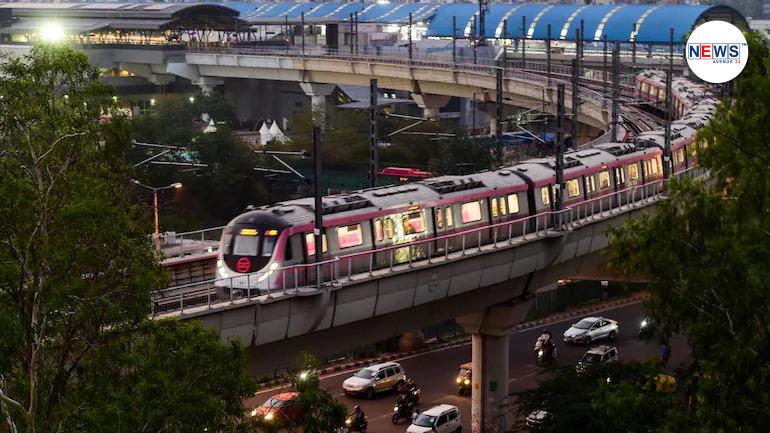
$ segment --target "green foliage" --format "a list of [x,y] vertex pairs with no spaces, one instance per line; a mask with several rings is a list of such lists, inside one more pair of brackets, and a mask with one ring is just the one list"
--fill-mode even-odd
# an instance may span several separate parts
[[762,14],[763,8],[763,0],[713,0],[709,2],[709,4],[730,6],[736,9],[746,17],[758,18]]
[[[133,421],[144,420],[156,426],[161,413],[163,426],[169,431],[197,431],[205,415],[210,431],[222,431],[236,419],[241,397],[249,388],[243,376],[242,353],[238,346],[221,347],[216,335],[190,323],[148,323],[150,291],[163,286],[167,280],[135,209],[129,205],[125,190],[132,171],[124,164],[131,129],[112,101],[109,89],[98,82],[98,70],[88,65],[86,56],[67,48],[37,45],[26,58],[3,58],[0,64],[0,196],[0,431],[22,432],[75,431],[142,431]],[[139,415],[140,402],[154,397],[152,410]],[[137,420],[127,420],[120,415],[128,414]],[[231,369],[228,375],[217,369]]]
[[[166,98],[160,101],[154,111],[139,117],[134,121],[134,136],[140,141],[187,147],[191,150],[189,158],[208,166],[191,170],[184,167],[145,164],[138,168],[138,176],[147,183],[154,186],[163,186],[180,181],[184,186],[181,190],[167,191],[160,198],[160,221],[161,229],[181,231],[224,224],[250,204],[258,204],[268,200],[264,185],[254,168],[261,165],[259,158],[248,145],[233,134],[230,126],[235,120],[233,108],[219,95],[196,95],[194,104],[183,98]],[[217,131],[213,133],[201,133],[202,123],[198,122],[202,113],[208,113],[216,122]],[[141,161],[150,155],[145,148],[134,148],[128,158],[132,161]],[[145,219],[145,226],[148,231],[152,228],[149,219]],[[149,199],[143,199],[143,203],[151,204]],[[145,215],[153,214],[148,207]],[[143,194],[147,191],[136,191]]]
[[175,432],[236,431],[243,421],[243,409],[240,398],[253,392],[252,380],[246,375],[244,351],[238,343],[220,344],[216,334],[199,323],[165,320],[145,322],[137,328],[124,332],[109,332],[103,335],[105,341],[103,349],[86,358],[82,364],[85,373],[72,392],[75,402],[89,402],[86,406],[73,410],[82,432],[112,432],[162,431]]
[[629,272],[643,272],[650,276],[650,290],[653,296],[647,306],[654,320],[671,323],[671,331],[681,330],[688,335],[697,364],[696,376],[702,377],[692,391],[695,404],[673,419],[689,418],[689,422],[679,429],[669,426],[669,431],[718,432],[736,431],[751,432],[765,431],[770,414],[770,371],[767,360],[770,355],[770,310],[767,306],[770,252],[768,227],[770,223],[770,148],[766,145],[770,132],[770,118],[767,103],[770,99],[769,58],[765,42],[752,33],[749,38],[751,56],[744,72],[735,82],[735,100],[720,109],[710,125],[698,135],[709,143],[708,151],[700,155],[701,163],[712,171],[708,183],[687,180],[672,183],[668,200],[661,202],[654,215],[630,221],[622,228],[611,232],[611,259],[614,266]]
[[557,433],[579,433],[583,432],[600,433],[610,433],[654,431],[664,424],[668,416],[669,408],[679,404],[678,397],[674,394],[655,391],[655,379],[658,372],[658,363],[623,363],[604,366],[593,369],[587,374],[577,375],[573,366],[565,367],[555,371],[553,377],[546,380],[536,389],[524,391],[518,394],[518,416],[525,417],[534,410],[545,410],[553,415],[552,422],[546,431]]
[[492,138],[482,140],[476,139],[471,139],[461,131],[457,131],[458,136],[438,143],[436,154],[430,161],[430,172],[440,174],[461,174],[488,169],[493,165],[493,159],[490,151],[490,147],[494,141]]

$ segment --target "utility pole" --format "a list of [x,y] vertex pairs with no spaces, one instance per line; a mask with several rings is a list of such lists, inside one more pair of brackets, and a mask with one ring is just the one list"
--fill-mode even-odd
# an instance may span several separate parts
[[453,65],[456,65],[456,16],[452,16],[452,59]]
[[302,34],[301,41],[302,54],[304,57],[305,51],[305,15],[303,11],[301,14],[301,36]]
[[551,24],[548,24],[547,27],[546,51],[547,73],[547,83],[550,88],[551,85],[551,47],[552,29]]
[[557,85],[557,107],[556,130],[556,185],[555,210],[558,212],[562,210],[563,204],[562,192],[564,185],[564,137],[563,130],[565,110],[564,104],[565,96],[565,86],[562,82]]
[[353,13],[349,13],[349,32],[350,36],[349,45],[350,55],[354,54],[354,47],[353,40],[354,34],[353,36],[354,30]]
[[478,46],[486,46],[485,31],[485,21],[486,13],[489,9],[489,0],[479,0],[479,14],[478,37]]
[[409,60],[411,66],[413,56],[412,39],[412,31],[413,19],[411,11],[409,14],[408,29],[408,48]]
[[358,23],[358,11],[354,11],[354,21],[355,25],[354,27],[355,31],[354,34],[355,54],[358,55],[359,53],[359,44]]
[[503,91],[504,64],[501,64],[499,68],[497,68],[496,81],[496,120],[495,118],[496,126],[496,163],[499,168],[503,164],[502,149],[502,135]]
[[612,142],[618,142],[619,105],[619,92],[620,58],[620,42],[615,42],[613,50],[613,60],[612,83]]
[[635,22],[632,26],[632,40],[631,38],[632,46],[632,71],[636,71],[636,59],[637,45],[636,41],[637,37],[637,26]]
[[522,39],[521,43],[522,53],[522,67],[526,69],[526,43],[527,35],[526,20],[526,16],[522,16]]
[[319,289],[322,284],[322,275],[320,263],[323,261],[323,241],[322,237],[323,229],[322,181],[322,162],[321,147],[322,141],[321,130],[318,125],[314,125],[312,129],[313,152],[314,162],[314,209],[315,217],[314,236],[316,271],[316,282]]
[[290,29],[288,21],[288,15],[286,15],[285,18],[285,33],[286,49],[287,53],[289,51],[290,41],[291,36],[290,33]]
[[376,187],[378,179],[378,159],[377,136],[378,132],[377,123],[378,91],[378,84],[377,79],[370,79],[370,99],[369,122],[370,157],[369,166],[370,164],[369,173],[370,187]]
[[578,120],[579,106],[579,59],[575,58],[572,62],[572,145],[573,149],[577,149]]
[[603,96],[604,94],[603,103],[603,108],[606,108],[606,91],[608,84],[607,80],[608,72],[607,60],[608,40],[608,36],[605,34],[603,38],[603,80]]
[[666,73],[666,110],[665,108],[666,115],[663,157],[663,171],[664,179],[668,180],[671,175],[671,124],[673,116],[672,113],[672,89],[673,67],[673,28],[671,28],[669,32],[669,67]]

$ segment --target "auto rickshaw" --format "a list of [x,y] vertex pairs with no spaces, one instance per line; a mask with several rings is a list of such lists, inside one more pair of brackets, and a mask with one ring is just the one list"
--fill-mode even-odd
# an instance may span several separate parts
[[461,365],[457,376],[456,381],[458,388],[458,394],[462,395],[466,393],[471,394],[472,371],[472,363],[469,362]]

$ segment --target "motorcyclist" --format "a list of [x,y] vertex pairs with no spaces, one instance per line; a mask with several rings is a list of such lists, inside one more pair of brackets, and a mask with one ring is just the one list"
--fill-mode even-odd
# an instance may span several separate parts
[[356,405],[352,414],[351,415],[351,422],[354,427],[356,427],[361,426],[363,422],[365,419],[365,415],[363,411],[359,405]]
[[[553,340],[551,332],[549,330],[545,330],[538,338],[535,344],[534,350],[540,360],[541,356],[543,360],[551,361],[556,358],[557,350],[555,341]],[[541,349],[544,353],[540,354]]]
[[416,384],[411,378],[407,378],[405,383],[403,389],[404,396],[407,403],[412,406],[416,406],[418,402],[420,389],[418,388]]

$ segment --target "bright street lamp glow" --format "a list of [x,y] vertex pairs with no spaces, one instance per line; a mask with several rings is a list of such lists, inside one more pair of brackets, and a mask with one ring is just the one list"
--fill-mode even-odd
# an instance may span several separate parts
[[188,99],[190,103],[194,103],[195,102],[195,98],[192,96],[190,96],[189,99]]
[[41,27],[39,35],[41,39],[46,42],[59,42],[63,40],[65,36],[63,27],[59,24],[54,22],[48,22]]
[[171,186],[175,188],[175,189],[179,189],[183,186],[181,182],[177,182],[171,185]]
[[309,374],[305,371],[304,371],[300,373],[299,378],[303,381],[307,379],[308,375]]

